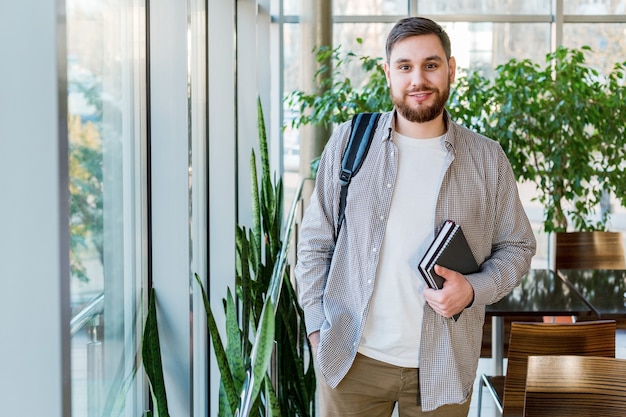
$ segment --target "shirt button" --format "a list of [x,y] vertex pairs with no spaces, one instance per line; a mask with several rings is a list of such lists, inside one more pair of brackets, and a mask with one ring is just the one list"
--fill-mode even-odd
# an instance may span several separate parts
[[381,221],[384,220],[385,216],[384,215],[380,215],[380,217],[379,217]]
[[373,249],[372,247],[372,252],[374,252],[374,254],[377,250],[378,249],[374,247]]
[[372,280],[370,279],[368,279],[367,283],[370,284],[372,283]]
[[394,156],[395,153],[393,151],[389,154],[392,156]]
[[392,186],[391,182],[390,184],[389,182],[386,186],[387,188],[391,188]]

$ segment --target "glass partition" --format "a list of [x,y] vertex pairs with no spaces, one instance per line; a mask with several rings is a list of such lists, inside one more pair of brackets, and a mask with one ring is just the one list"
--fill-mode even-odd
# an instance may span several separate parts
[[146,281],[146,185],[145,49],[145,10],[143,0],[67,0],[68,117],[70,176],[71,291],[72,323],[72,413],[73,417],[94,416],[137,416],[143,413],[141,378],[135,378],[143,317],[141,306],[142,283]]

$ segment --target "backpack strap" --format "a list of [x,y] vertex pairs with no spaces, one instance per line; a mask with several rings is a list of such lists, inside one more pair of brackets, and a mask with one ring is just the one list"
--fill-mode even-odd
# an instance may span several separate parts
[[369,149],[380,115],[380,113],[359,113],[353,117],[352,122],[351,134],[342,158],[341,169],[339,180],[341,186],[339,206],[339,212],[336,235],[337,237],[344,219],[348,187],[353,176],[358,172]]

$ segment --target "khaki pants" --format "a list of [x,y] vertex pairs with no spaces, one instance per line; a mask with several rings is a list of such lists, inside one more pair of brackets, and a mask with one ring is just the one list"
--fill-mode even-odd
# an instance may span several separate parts
[[462,404],[455,404],[443,406],[431,412],[423,412],[419,403],[419,385],[418,370],[414,368],[402,368],[372,359],[358,353],[354,362],[348,373],[335,389],[330,388],[321,375],[317,373],[317,387],[319,399],[320,417],[347,417],[351,416],[370,417],[390,417],[397,402],[399,417],[467,417],[470,404],[469,400]]

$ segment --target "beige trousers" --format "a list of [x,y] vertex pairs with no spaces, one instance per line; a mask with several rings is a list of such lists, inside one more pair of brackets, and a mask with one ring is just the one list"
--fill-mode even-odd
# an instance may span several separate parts
[[445,405],[431,412],[423,412],[419,400],[419,380],[417,368],[405,368],[392,365],[372,359],[358,353],[354,362],[348,373],[336,388],[332,389],[318,372],[317,377],[317,389],[319,400],[319,417],[390,417],[397,402],[399,417],[467,417],[469,411],[470,401],[460,404]]

